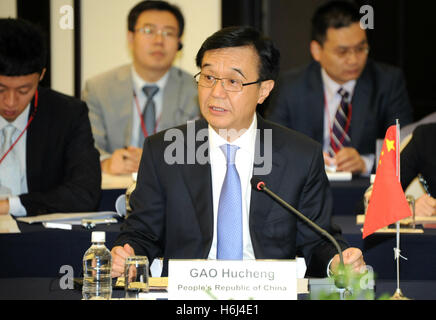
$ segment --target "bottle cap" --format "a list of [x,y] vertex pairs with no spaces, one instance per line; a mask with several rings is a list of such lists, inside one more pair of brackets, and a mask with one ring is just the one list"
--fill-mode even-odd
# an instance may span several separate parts
[[99,232],[96,231],[92,232],[92,240],[90,241],[94,242],[98,242],[100,243],[103,242],[104,244],[105,240],[105,232],[101,232],[101,231]]

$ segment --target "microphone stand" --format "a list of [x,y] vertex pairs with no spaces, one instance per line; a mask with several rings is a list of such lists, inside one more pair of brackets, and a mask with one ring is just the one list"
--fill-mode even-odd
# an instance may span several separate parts
[[[286,208],[290,210],[300,218],[311,226],[331,241],[336,248],[338,252],[340,261],[339,266],[335,275],[335,286],[339,289],[346,289],[347,285],[347,282],[345,274],[345,267],[344,265],[342,251],[338,243],[332,235],[312,221],[289,204],[282,199],[269,189],[266,186],[264,182],[259,181],[255,187],[258,190],[266,192],[270,196]],[[341,299],[343,299],[344,290],[341,290]]]

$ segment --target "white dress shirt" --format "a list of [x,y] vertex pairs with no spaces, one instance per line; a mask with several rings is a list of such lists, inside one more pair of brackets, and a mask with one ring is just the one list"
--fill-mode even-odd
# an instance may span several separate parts
[[[169,71],[158,81],[155,83],[149,83],[145,81],[138,75],[133,66],[132,67],[132,72],[133,88],[135,91],[137,97],[138,105],[136,103],[135,99],[133,99],[133,113],[131,144],[133,146],[137,146],[142,148],[142,146],[139,146],[139,134],[141,123],[140,119],[144,109],[147,99],[146,95],[143,91],[143,87],[147,85],[156,85],[160,90],[154,95],[153,99],[155,103],[156,119],[157,124],[156,129],[158,132],[159,128],[159,122],[163,109],[163,93],[169,77]],[[138,114],[138,107],[139,107],[141,114]],[[149,135],[154,133],[148,133]]]
[[[342,85],[337,83],[329,77],[326,71],[322,67],[321,74],[324,87],[325,102],[324,119],[324,131],[323,148],[324,152],[328,152],[329,147],[330,143],[330,131],[333,125],[337,110],[340,104],[342,96],[337,92],[341,87],[345,89],[350,95],[351,98],[354,93],[354,89],[356,84],[356,80],[351,80]],[[367,171],[365,173],[366,175],[370,174],[374,162],[375,154],[366,154],[361,156],[365,163]]]
[[[20,165],[22,174],[21,181],[21,189],[19,194],[13,195],[8,196],[10,209],[9,212],[12,215],[18,217],[27,215],[27,211],[22,204],[18,196],[22,194],[28,193],[27,181],[26,166],[26,150],[27,130],[14,147],[13,150],[16,156],[19,160]],[[30,107],[30,103],[25,109],[11,124],[17,129],[14,134],[12,138],[15,141],[26,127],[29,117]],[[0,131],[10,123],[0,116]],[[0,170],[2,170],[2,167],[0,163]]]
[[[236,151],[235,165],[239,175],[241,183],[242,201],[242,219],[243,241],[243,260],[255,259],[254,252],[252,245],[249,228],[249,217],[251,194],[251,186],[250,181],[252,176],[255,148],[257,121],[256,114],[248,130],[236,140],[230,144],[236,145],[240,148]],[[208,258],[211,259],[216,259],[217,255],[217,220],[219,200],[222,187],[226,173],[227,167],[226,158],[219,146],[229,143],[216,133],[214,129],[209,124],[209,150],[212,180],[214,225],[212,246]]]

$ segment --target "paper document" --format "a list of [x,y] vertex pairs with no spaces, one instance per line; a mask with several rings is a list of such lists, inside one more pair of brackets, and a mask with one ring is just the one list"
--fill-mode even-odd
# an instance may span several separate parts
[[57,229],[68,230],[72,230],[72,224],[60,223],[47,222],[43,222],[43,226],[46,228],[51,229]]
[[21,233],[15,220],[9,215],[0,215],[0,233]]
[[[428,216],[430,217],[424,216],[415,216],[415,224],[435,223],[436,223],[436,216]],[[414,222],[412,217],[408,217],[399,221],[401,226],[402,225],[410,225]],[[363,225],[365,220],[365,215],[363,214],[361,215],[357,215],[356,218],[356,224],[359,225]]]
[[352,179],[352,173],[350,172],[332,172],[326,171],[327,176],[329,181],[351,181]]
[[16,218],[18,221],[23,222],[30,224],[36,223],[51,222],[59,222],[71,224],[81,224],[82,219],[109,219],[113,217],[119,215],[115,212],[111,211],[103,211],[101,212],[74,213],[56,213],[31,217]]

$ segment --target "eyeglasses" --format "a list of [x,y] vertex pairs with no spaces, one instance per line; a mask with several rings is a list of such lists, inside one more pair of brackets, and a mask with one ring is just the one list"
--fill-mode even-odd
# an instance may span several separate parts
[[365,56],[369,54],[369,46],[367,45],[362,45],[364,46],[359,46],[352,48],[353,47],[347,48],[338,48],[332,52],[339,58],[344,59],[348,57],[353,53],[358,57],[360,57]]
[[259,83],[264,81],[260,79],[256,81],[247,83],[243,83],[241,80],[237,79],[220,78],[210,75],[199,72],[194,77],[198,85],[203,87],[210,88],[214,87],[217,81],[220,80],[224,90],[231,92],[238,92],[242,91],[243,87],[246,86]]
[[154,26],[147,25],[141,28],[135,29],[135,32],[139,32],[143,34],[143,35],[151,38],[156,36],[157,35],[162,35],[163,38],[177,38],[177,34],[175,30],[171,29],[158,29]]

